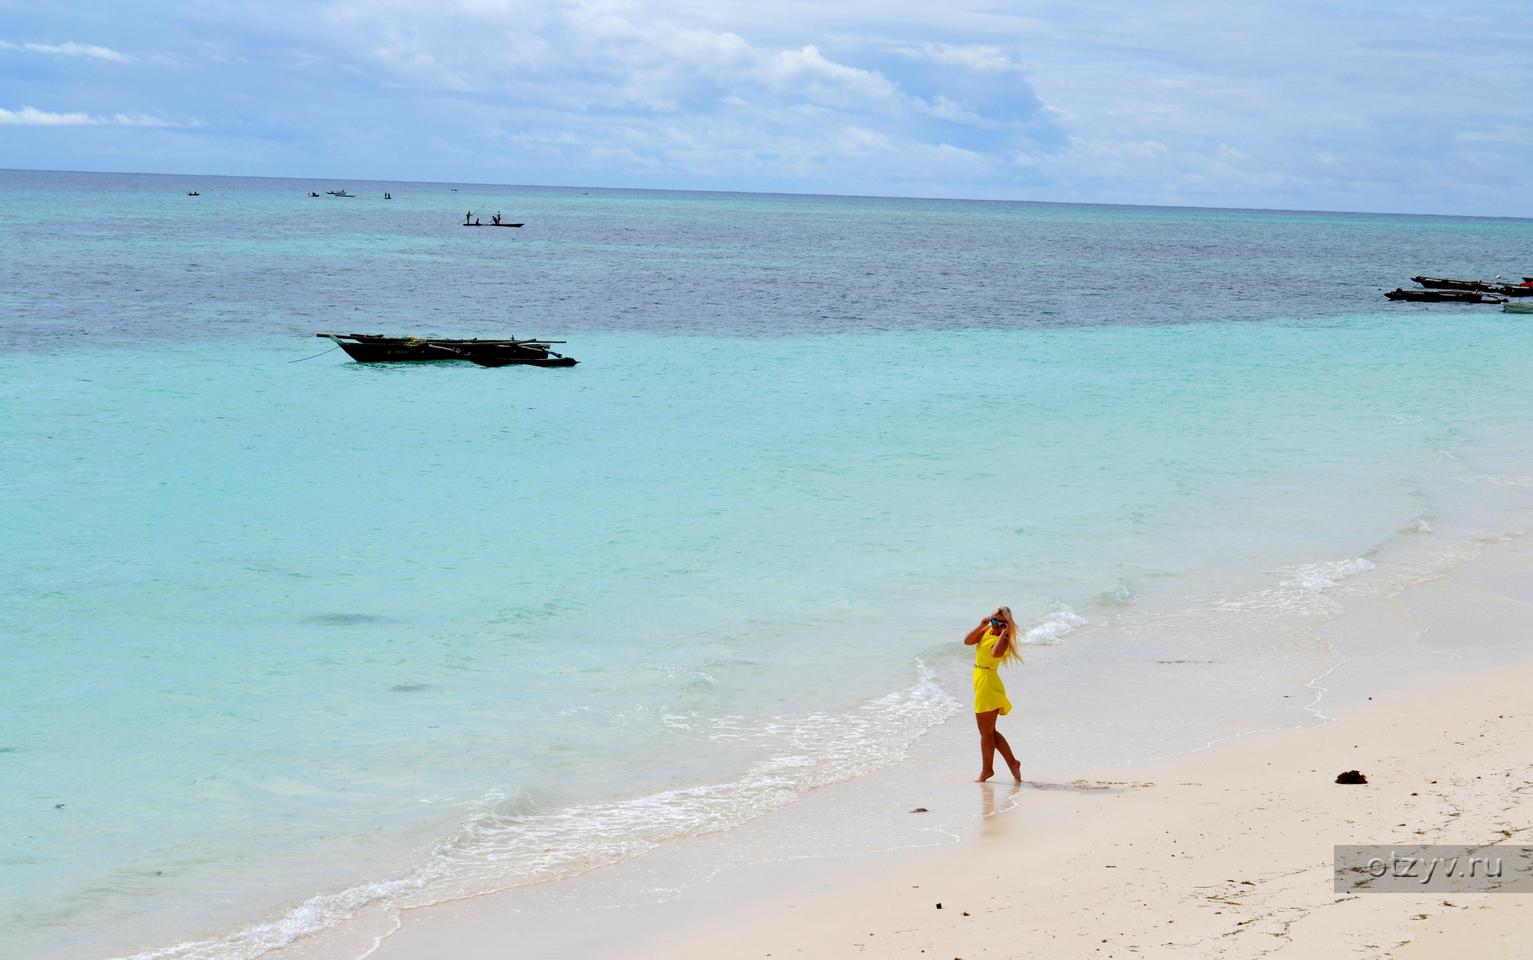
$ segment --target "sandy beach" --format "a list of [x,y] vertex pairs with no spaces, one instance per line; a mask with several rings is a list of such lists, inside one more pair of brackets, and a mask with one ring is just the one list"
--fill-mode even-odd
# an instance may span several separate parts
[[[982,802],[961,801],[974,818],[969,836],[933,849],[818,860],[727,872],[652,908],[626,908],[532,924],[492,896],[405,913],[400,929],[381,943],[375,958],[498,957],[510,941],[559,955],[568,943],[641,960],[717,957],[1063,957],[1448,957],[1483,948],[1489,956],[1524,956],[1533,901],[1518,893],[1444,895],[1333,892],[1333,844],[1525,844],[1533,841],[1533,763],[1524,746],[1533,740],[1533,663],[1457,669],[1441,665],[1349,705],[1334,706],[1334,719],[1306,728],[1252,735],[1172,760],[1085,771],[1069,781],[967,786]],[[1484,543],[1479,556],[1451,574],[1354,607],[1324,626],[1328,634],[1371,631],[1370,642],[1511,643],[1533,635],[1533,550],[1525,540]],[[1338,785],[1336,774],[1355,768],[1367,775],[1367,785]],[[965,791],[935,794],[956,803]]]
[[[1517,894],[1338,894],[1332,891],[1332,845],[1345,843],[1526,844],[1533,841],[1533,764],[1525,745],[1533,740],[1533,663],[1501,669],[1418,678],[1409,688],[1371,698],[1323,726],[1249,738],[1168,763],[1100,773],[1072,790],[1024,790],[1020,804],[991,818],[976,840],[873,874],[755,905],[656,943],[635,955],[645,957],[1012,957],[1037,951],[1060,957],[1370,957],[1527,956],[1533,898]],[[1332,630],[1378,629],[1533,637],[1533,557],[1526,542],[1497,543],[1451,579],[1419,585],[1387,601],[1401,617],[1389,618],[1376,609],[1356,612],[1329,625]],[[1336,773],[1356,768],[1368,775],[1367,785],[1337,785]]]

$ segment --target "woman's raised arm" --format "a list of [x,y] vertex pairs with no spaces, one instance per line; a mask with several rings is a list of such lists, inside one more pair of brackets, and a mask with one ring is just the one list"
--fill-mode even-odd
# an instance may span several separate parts
[[966,635],[963,641],[965,645],[976,645],[979,641],[985,630],[988,624],[988,617]]

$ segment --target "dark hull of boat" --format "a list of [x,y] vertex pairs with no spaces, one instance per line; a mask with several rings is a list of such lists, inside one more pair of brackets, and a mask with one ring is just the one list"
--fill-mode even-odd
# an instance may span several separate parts
[[460,351],[466,359],[482,367],[501,367],[511,365],[527,365],[543,367],[571,367],[579,363],[575,359],[561,356],[554,356],[532,359],[522,359],[484,354],[465,351]]
[[[354,342],[342,341],[338,343],[348,355],[359,362],[408,362],[454,360],[466,359],[467,352],[451,346],[424,341],[403,342],[397,341],[371,342]],[[548,357],[548,351],[504,346],[486,346],[473,351],[480,355],[494,357],[505,357],[512,360],[534,360]]]
[[1395,301],[1453,303],[1484,304],[1497,304],[1504,303],[1506,298],[1476,291],[1441,289],[1428,289],[1416,290],[1396,289],[1385,294],[1386,298]]
[[524,226],[524,223],[466,223],[462,226],[471,227],[497,227],[520,228]]
[[343,334],[321,333],[315,336],[332,340],[354,360],[365,363],[390,362],[456,361],[469,360],[487,366],[500,366],[518,364],[545,366],[573,366],[575,361],[551,351],[551,345],[563,341],[525,340],[509,339],[505,340],[393,337],[374,334]]

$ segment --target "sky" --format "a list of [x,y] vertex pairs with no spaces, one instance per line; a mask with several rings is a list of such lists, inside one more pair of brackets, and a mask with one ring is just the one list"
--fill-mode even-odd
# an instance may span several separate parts
[[351,0],[243,3],[226,0],[0,0],[0,168],[408,180],[1533,216],[1533,18],[1527,0],[1468,3],[1350,0],[1268,2],[1048,0],[570,0]]

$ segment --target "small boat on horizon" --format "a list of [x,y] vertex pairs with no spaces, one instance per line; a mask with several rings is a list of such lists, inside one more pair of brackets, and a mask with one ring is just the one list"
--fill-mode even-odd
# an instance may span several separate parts
[[485,367],[524,365],[551,367],[567,367],[576,365],[578,361],[553,351],[552,346],[566,341],[512,338],[497,340],[441,338],[393,337],[375,334],[339,334],[320,332],[316,337],[332,340],[357,362],[365,363],[386,362],[413,362],[467,360]]
[[1513,314],[1533,314],[1533,304],[1525,303],[1513,303],[1509,302],[1502,305],[1502,312]]

